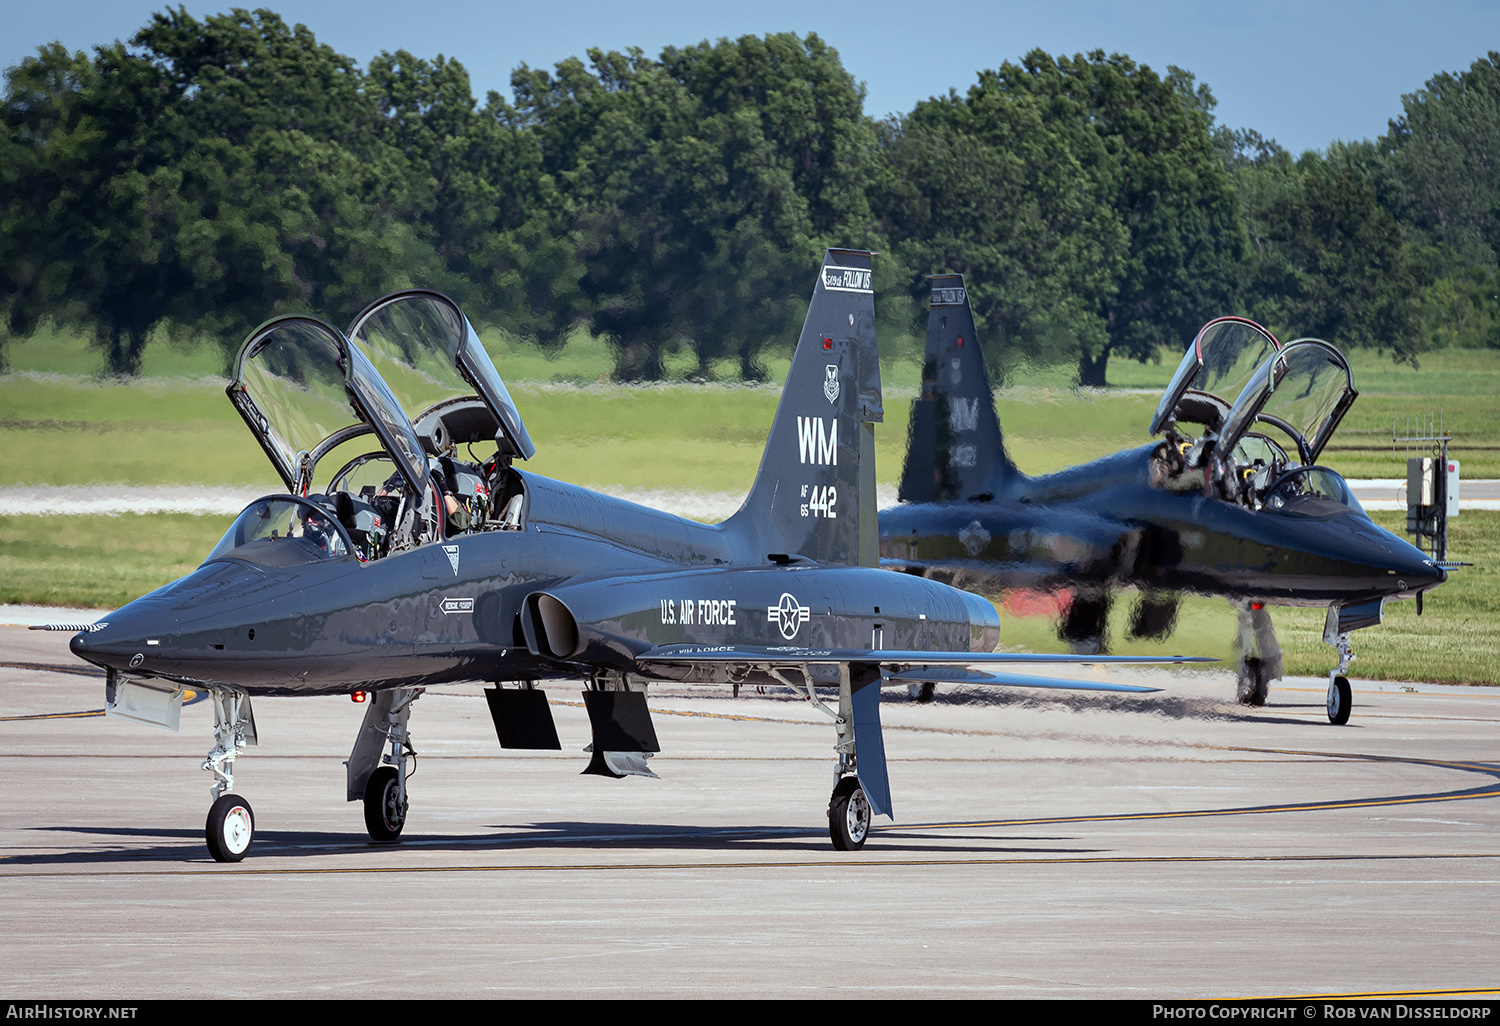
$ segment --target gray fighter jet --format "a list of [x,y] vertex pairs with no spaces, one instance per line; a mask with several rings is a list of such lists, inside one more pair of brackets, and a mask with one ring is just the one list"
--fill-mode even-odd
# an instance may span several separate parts
[[252,807],[234,790],[233,763],[257,739],[251,697],[368,693],[370,705],[348,761],[347,799],[363,802],[370,837],[393,842],[407,819],[411,705],[425,688],[460,682],[493,682],[487,698],[502,748],[559,748],[541,679],[581,679],[593,736],[588,773],[652,775],[645,760],[659,748],[645,697],[650,682],[785,685],[827,714],[835,727],[836,781],[828,809],[830,838],[840,850],[863,846],[872,814],[892,812],[878,709],[882,684],[945,682],[1136,691],[1153,689],[1018,674],[1015,665],[1106,659],[995,653],[999,619],[989,602],[945,584],[878,568],[872,429],[883,417],[869,253],[831,249],[825,256],[757,477],[742,509],[722,524],[704,525],[535,475],[518,466],[535,451],[516,406],[462,311],[436,292],[408,291],[375,302],[344,332],[311,316],[280,316],[252,332],[239,354],[229,396],[285,482],[286,492],[251,502],[196,571],[77,631],[74,653],[106,669],[109,713],[175,728],[185,689],[209,692],[215,712],[215,746],[203,765],[214,777],[205,838],[216,860],[243,859],[255,834]]

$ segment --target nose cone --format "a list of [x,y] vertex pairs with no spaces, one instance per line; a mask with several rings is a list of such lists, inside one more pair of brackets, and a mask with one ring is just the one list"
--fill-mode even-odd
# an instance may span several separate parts
[[1387,577],[1394,578],[1395,586],[1393,593],[1399,597],[1409,597],[1444,583],[1448,573],[1430,557],[1414,546],[1392,535],[1392,554],[1387,567]]
[[124,671],[141,671],[150,656],[157,654],[178,629],[178,622],[168,602],[163,601],[162,589],[126,605],[108,617],[98,629],[80,633],[70,640],[70,649],[77,657],[99,666]]
[[1330,517],[1317,524],[1300,527],[1307,552],[1325,554],[1342,572],[1352,589],[1389,597],[1409,597],[1446,581],[1446,572],[1422,551],[1399,536],[1376,525],[1360,513],[1351,512],[1346,515]]
[[217,680],[217,664],[223,660],[226,642],[245,635],[246,625],[263,625],[289,587],[245,566],[228,562],[207,564],[188,576],[134,601],[109,616],[104,627],[74,636],[69,647],[81,659],[114,670],[183,681]]

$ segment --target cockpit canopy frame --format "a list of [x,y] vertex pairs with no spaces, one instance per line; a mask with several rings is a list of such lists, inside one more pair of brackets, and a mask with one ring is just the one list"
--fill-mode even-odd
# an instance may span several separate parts
[[425,490],[428,473],[423,448],[411,424],[375,367],[340,331],[321,319],[305,315],[285,315],[265,322],[251,333],[236,355],[233,376],[226,393],[270,459],[291,494],[303,495],[310,487],[318,458],[339,442],[373,430],[414,493]]
[[453,300],[434,290],[412,289],[390,294],[369,305],[354,318],[345,335],[369,355],[429,452],[439,455],[454,442],[493,440],[502,456],[528,459],[536,452],[515,403],[469,320]]
[[1323,340],[1304,338],[1288,343],[1259,367],[1241,391],[1221,426],[1219,448],[1226,453],[1233,450],[1242,436],[1257,422],[1275,427],[1295,443],[1302,466],[1313,466],[1357,396],[1348,362],[1340,351]]
[[1254,321],[1240,317],[1228,316],[1214,319],[1203,326],[1190,344],[1164,393],[1151,422],[1150,434],[1159,434],[1178,421],[1203,424],[1211,431],[1218,431],[1230,410],[1232,401],[1269,356],[1281,350],[1282,344],[1272,333]]

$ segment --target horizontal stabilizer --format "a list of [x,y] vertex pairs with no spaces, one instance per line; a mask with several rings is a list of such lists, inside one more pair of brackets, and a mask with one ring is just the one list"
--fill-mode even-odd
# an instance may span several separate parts
[[1007,673],[998,673],[974,670],[935,668],[919,668],[889,675],[887,679],[894,683],[966,684],[1107,692],[1150,693],[1162,690],[1158,688]]

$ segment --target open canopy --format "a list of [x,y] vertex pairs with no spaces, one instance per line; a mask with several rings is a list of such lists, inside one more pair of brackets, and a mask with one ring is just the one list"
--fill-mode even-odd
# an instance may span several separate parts
[[373,430],[414,493],[423,491],[428,476],[422,446],[408,418],[371,362],[334,327],[316,318],[295,315],[276,318],[255,329],[240,349],[227,393],[292,493],[307,494],[318,459],[340,442]]
[[1220,450],[1232,451],[1242,437],[1256,422],[1276,428],[1294,442],[1301,464],[1313,465],[1357,395],[1347,360],[1336,348],[1318,339],[1300,339],[1288,344],[1261,364],[1246,383],[1223,422],[1220,437]]
[[1269,331],[1252,321],[1237,317],[1223,317],[1211,321],[1203,327],[1190,345],[1163,395],[1150,426],[1151,434],[1161,433],[1171,422],[1181,421],[1206,425],[1211,430],[1217,430],[1230,410],[1231,403],[1267,358],[1281,349],[1281,344]]
[[502,455],[528,459],[536,450],[508,391],[468,319],[454,302],[436,291],[410,290],[391,294],[370,305],[354,319],[346,335],[367,353],[427,449],[437,455],[452,442],[494,441]]

